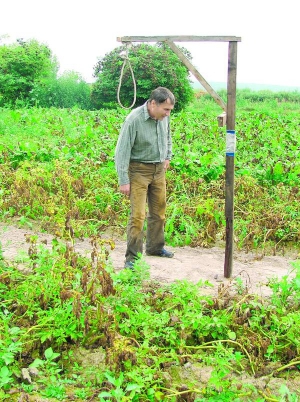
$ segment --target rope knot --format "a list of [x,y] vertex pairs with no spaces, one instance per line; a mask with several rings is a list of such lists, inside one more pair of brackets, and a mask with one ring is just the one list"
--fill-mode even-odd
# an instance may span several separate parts
[[120,56],[123,60],[124,59],[128,60],[128,51],[123,50],[120,54]]

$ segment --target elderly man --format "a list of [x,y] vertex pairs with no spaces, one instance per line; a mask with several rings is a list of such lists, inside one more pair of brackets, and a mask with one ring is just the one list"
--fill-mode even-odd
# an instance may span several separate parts
[[172,258],[174,254],[164,248],[165,243],[164,232],[166,201],[166,186],[165,173],[169,166],[172,155],[172,144],[170,132],[170,114],[175,104],[175,98],[171,91],[164,87],[159,87],[152,91],[149,99],[145,104],[134,109],[127,117],[122,127],[118,140],[115,153],[115,159],[116,167],[119,178],[120,192],[130,197],[131,212],[127,230],[127,248],[125,256],[125,268],[133,268],[135,261],[143,251],[143,232],[145,217],[146,205],[148,202],[147,230],[146,239],[146,254],[155,256]]

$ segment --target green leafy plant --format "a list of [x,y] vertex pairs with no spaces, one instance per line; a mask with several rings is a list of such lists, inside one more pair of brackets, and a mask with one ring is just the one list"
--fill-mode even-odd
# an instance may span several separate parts
[[45,357],[45,360],[37,359],[36,358],[30,366],[32,368],[42,368],[44,374],[50,375],[50,376],[58,374],[61,370],[58,366],[56,362],[57,359],[60,355],[60,353],[56,353],[52,350],[51,346],[50,348],[46,349],[44,353]]
[[121,372],[118,378],[114,377],[113,373],[106,372],[105,375],[108,381],[113,387],[110,391],[102,391],[98,396],[101,402],[107,400],[106,398],[112,399],[118,401],[132,401],[136,400],[135,396],[140,387],[136,384],[124,382],[124,374]]

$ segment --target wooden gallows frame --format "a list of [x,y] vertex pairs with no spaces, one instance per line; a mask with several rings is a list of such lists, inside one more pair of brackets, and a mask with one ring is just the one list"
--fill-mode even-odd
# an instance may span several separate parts
[[[223,109],[223,113],[218,116],[219,126],[226,126],[226,165],[225,198],[226,237],[225,255],[224,264],[224,277],[229,279],[232,275],[233,245],[233,230],[234,208],[234,168],[235,146],[236,139],[235,132],[236,102],[236,81],[237,59],[237,42],[241,41],[241,37],[229,36],[181,36],[132,36],[118,37],[117,41],[124,43],[131,42],[165,42],[176,53],[179,58],[218,104]],[[228,66],[227,89],[227,106],[224,102],[192,64],[175,44],[174,42],[228,42],[229,46],[228,51]]]

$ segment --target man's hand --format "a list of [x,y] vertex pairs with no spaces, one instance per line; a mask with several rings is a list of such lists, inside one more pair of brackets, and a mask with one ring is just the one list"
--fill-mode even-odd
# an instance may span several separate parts
[[169,168],[170,164],[170,160],[165,160],[164,165],[164,169],[167,170]]
[[130,195],[130,183],[123,185],[120,186],[120,192],[125,195],[128,196]]

